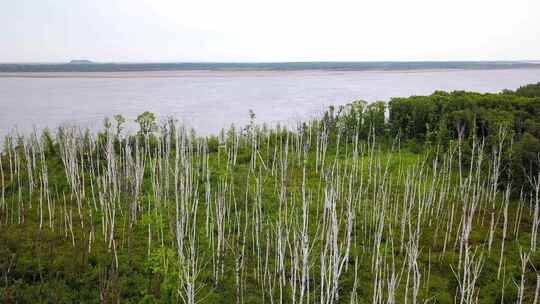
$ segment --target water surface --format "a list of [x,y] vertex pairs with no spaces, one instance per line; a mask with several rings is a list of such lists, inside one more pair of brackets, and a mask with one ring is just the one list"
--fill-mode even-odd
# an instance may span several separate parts
[[514,89],[527,83],[540,82],[540,69],[518,69],[379,71],[334,71],[314,70],[292,71],[173,71],[98,73],[36,73],[0,74],[0,137],[16,127],[24,132],[33,128],[54,127],[64,123],[77,123],[94,129],[101,126],[104,118],[119,113],[132,120],[140,113],[147,110],[157,113],[161,120],[169,114],[192,126],[200,134],[213,133],[231,124],[242,125],[248,123],[248,110],[253,109],[259,123],[292,123],[321,113],[327,106],[345,104],[360,98],[370,102],[404,96],[430,94],[436,90],[465,90],[483,92],[498,92],[504,89]]

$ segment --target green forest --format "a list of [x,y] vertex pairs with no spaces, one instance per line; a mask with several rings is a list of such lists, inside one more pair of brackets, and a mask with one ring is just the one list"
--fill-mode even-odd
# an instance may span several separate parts
[[160,121],[150,111],[137,116],[138,131],[129,133],[126,120],[120,113],[106,120],[99,133],[74,125],[24,134],[13,133],[3,138],[0,159],[0,303],[295,303],[373,303],[529,303],[540,304],[540,253],[537,240],[540,218],[540,82],[497,93],[443,92],[370,103],[359,100],[344,106],[331,107],[322,115],[292,126],[259,124],[255,113],[249,112],[250,124],[231,127],[211,136],[201,136],[172,118]]

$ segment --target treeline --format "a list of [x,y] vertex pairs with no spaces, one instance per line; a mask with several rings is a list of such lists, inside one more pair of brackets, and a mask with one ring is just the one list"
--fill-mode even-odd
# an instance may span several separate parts
[[503,161],[504,175],[516,185],[528,187],[531,178],[538,174],[540,166],[540,83],[522,86],[515,91],[505,90],[501,93],[479,93],[460,91],[449,92],[438,91],[428,96],[414,96],[403,98],[393,98],[389,103],[377,102],[369,104],[363,101],[357,101],[345,106],[330,109],[324,116],[325,124],[334,129],[333,133],[346,135],[355,134],[365,137],[373,134],[390,143],[399,139],[400,143],[414,150],[420,151],[427,145],[437,145],[443,148],[448,146],[452,141],[463,141],[465,147],[474,140],[482,142],[488,147],[493,147],[504,141],[502,137],[510,139],[510,143],[504,146]]

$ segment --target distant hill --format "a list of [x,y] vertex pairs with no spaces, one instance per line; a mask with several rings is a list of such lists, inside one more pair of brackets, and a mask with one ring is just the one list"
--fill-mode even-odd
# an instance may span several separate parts
[[72,60],[68,63],[71,64],[93,64],[93,62],[89,60]]

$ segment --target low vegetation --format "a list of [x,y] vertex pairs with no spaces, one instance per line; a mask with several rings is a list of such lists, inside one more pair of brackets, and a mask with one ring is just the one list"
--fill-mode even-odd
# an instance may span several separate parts
[[76,126],[63,126],[54,133],[6,136],[0,162],[0,300],[9,303],[329,303],[539,303],[540,284],[538,238],[540,219],[540,83],[497,94],[454,92],[394,99],[387,103],[366,104],[360,101],[338,108],[331,108],[320,118],[293,127],[260,127],[252,114],[250,124],[242,128],[232,127],[216,136],[200,137],[171,118],[159,125],[153,113],[144,112],[137,119],[141,130],[136,134],[124,134],[124,118],[118,114],[95,135]]

